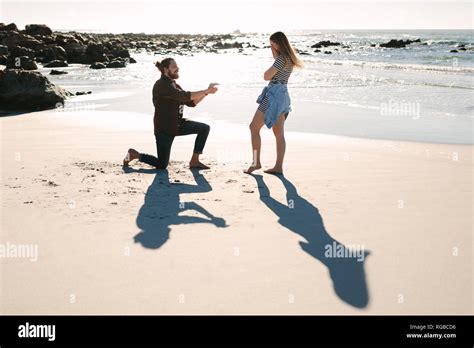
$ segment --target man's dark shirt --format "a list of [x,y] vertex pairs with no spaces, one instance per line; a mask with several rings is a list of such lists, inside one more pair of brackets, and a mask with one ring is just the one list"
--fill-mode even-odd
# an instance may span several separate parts
[[194,108],[195,104],[191,99],[191,92],[182,90],[182,88],[173,80],[165,75],[161,75],[161,79],[157,80],[153,88],[153,103],[155,107],[154,120],[154,134],[156,135],[161,132],[171,135],[180,135],[180,125],[186,119],[183,119],[183,104]]

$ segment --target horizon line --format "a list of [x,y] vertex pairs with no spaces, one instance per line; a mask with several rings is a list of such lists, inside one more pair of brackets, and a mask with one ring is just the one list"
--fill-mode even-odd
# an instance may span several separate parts
[[[80,29],[62,28],[56,29],[50,28],[54,31],[91,33],[102,34],[135,34],[158,35],[203,35],[226,34],[233,34],[237,33],[246,34],[265,34],[270,32],[258,31],[241,31],[237,29],[232,31],[222,31],[212,32],[208,31],[198,32],[157,32],[135,31],[125,31],[121,32],[98,29]],[[285,32],[306,31],[445,31],[449,30],[454,31],[458,31],[462,30],[469,31],[474,31],[474,28],[398,28],[390,28],[386,29],[372,28],[332,28],[333,29],[324,28],[322,29],[297,29],[285,30]]]

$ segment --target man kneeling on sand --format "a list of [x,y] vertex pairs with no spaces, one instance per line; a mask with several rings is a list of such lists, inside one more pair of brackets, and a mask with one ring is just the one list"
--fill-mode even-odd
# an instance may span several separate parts
[[209,167],[200,162],[199,157],[203,150],[210,130],[210,126],[204,123],[188,120],[183,117],[183,111],[184,105],[194,107],[203,100],[206,96],[217,92],[217,83],[211,83],[207,89],[194,92],[184,91],[175,81],[179,76],[179,67],[173,58],[167,58],[160,62],[156,62],[157,67],[161,73],[161,78],[157,80],[153,88],[153,103],[155,107],[154,120],[154,130],[157,152],[157,157],[144,153],[140,153],[132,148],[129,149],[123,163],[124,166],[128,166],[129,162],[135,159],[153,166],[159,169],[164,169],[168,166],[171,149],[174,138],[182,135],[197,134],[194,146],[193,154],[189,164],[190,168],[209,169]]

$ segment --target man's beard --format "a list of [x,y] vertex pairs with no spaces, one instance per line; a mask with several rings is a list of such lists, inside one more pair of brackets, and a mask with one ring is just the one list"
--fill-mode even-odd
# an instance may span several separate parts
[[174,79],[178,79],[179,77],[179,73],[177,72],[171,73],[170,71],[169,76],[170,78]]

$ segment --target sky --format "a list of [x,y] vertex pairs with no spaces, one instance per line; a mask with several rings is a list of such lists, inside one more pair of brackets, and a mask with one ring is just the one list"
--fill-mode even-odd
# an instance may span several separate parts
[[38,0],[0,0],[0,22],[9,23],[14,22],[22,30],[26,24],[41,23],[46,24],[54,30],[68,30],[108,32],[117,33],[134,32],[157,33],[227,33],[238,29],[243,32],[271,32],[279,30],[326,29],[473,29],[474,10],[473,1],[459,0],[400,0],[396,1],[382,0],[361,1],[357,0],[334,1],[322,0],[152,0],[85,0],[81,1],[65,0],[42,1]]

